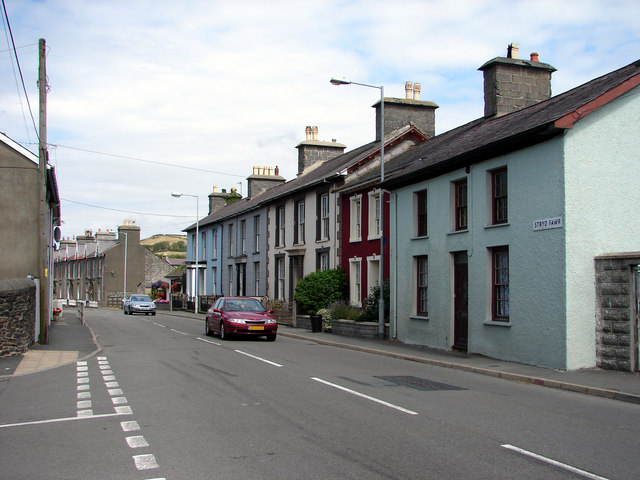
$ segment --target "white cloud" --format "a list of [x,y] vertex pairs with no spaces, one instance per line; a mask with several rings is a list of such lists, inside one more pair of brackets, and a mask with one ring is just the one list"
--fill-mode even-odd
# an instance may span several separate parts
[[[87,229],[116,228],[123,218],[135,218],[144,236],[179,231],[193,221],[171,215],[194,215],[193,198],[173,199],[168,193],[178,190],[199,195],[201,216],[206,213],[207,197],[214,185],[229,189],[251,173],[252,165],[278,165],[283,176],[291,179],[297,174],[297,146],[307,125],[318,125],[320,139],[335,139],[353,149],[375,137],[374,103],[380,98],[375,89],[330,86],[329,79],[336,75],[384,87],[387,96],[403,97],[405,80],[422,83],[422,99],[437,102],[437,132],[442,132],[482,115],[482,74],[476,69],[491,58],[505,55],[508,42],[518,42],[522,59],[537,50],[541,60],[556,67],[551,88],[557,94],[638,59],[640,36],[636,27],[640,7],[637,1],[574,0],[552,1],[355,1],[321,0],[314,2],[284,1],[100,1],[94,0],[58,2],[44,0],[6,5],[14,34],[19,53],[34,115],[37,111],[37,38],[46,38],[48,47],[47,67],[51,91],[48,97],[49,143],[210,170],[217,173],[197,172],[63,148],[52,149],[51,157],[57,168],[60,193],[64,199],[120,210],[168,215],[164,217],[92,208],[65,201],[62,206],[64,235],[75,235]],[[0,130],[19,142],[35,142],[35,133],[26,131],[7,51],[1,53]]]

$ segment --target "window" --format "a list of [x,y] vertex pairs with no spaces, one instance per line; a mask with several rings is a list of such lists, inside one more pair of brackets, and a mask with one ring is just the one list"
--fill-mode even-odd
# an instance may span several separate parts
[[285,206],[280,206],[282,207],[277,207],[276,212],[276,246],[285,246]]
[[240,254],[245,255],[246,253],[246,221],[242,220],[240,224],[241,236],[241,242],[240,244],[241,250]]
[[260,263],[258,262],[254,262],[254,295],[256,296],[260,296]]
[[234,228],[233,224],[229,224],[228,226],[229,238],[228,242],[229,250],[228,256],[230,257],[234,255],[235,254],[234,247]]
[[200,260],[201,259],[202,259],[206,260],[207,258],[206,254],[207,250],[207,232],[202,230],[201,235],[201,241],[200,252],[198,255]]
[[277,256],[275,260],[276,262],[276,273],[275,298],[280,299],[284,299],[285,285],[285,258],[282,254],[282,256]]
[[416,313],[420,316],[428,316],[428,256],[418,256],[416,259],[416,284],[417,288],[416,297],[417,302],[416,305]]
[[214,296],[217,295],[217,269],[216,267],[212,267],[212,293]]
[[507,223],[508,215],[508,199],[507,176],[507,167],[492,171],[492,224],[500,224]]
[[350,298],[350,302],[352,305],[361,306],[361,258],[352,258],[349,262],[349,276]]
[[213,232],[212,237],[213,235],[212,241],[213,245],[212,246],[212,259],[217,259],[218,255],[218,229],[214,229]]
[[233,279],[234,275],[234,268],[231,264],[228,267],[228,272],[229,288],[228,293],[229,291],[229,296],[233,296],[234,295],[234,291],[233,289],[234,283]]
[[415,232],[416,236],[420,237],[428,235],[427,224],[427,190],[421,190],[423,191],[416,192],[414,197],[415,207],[414,205],[415,215]]
[[498,247],[492,249],[492,315],[493,321],[504,322],[509,322],[509,254],[508,247]]
[[254,217],[254,252],[259,252],[260,250],[260,216],[258,215]]
[[380,237],[380,191],[378,191],[369,193],[368,213],[368,239]]
[[329,256],[330,248],[321,248],[316,250],[316,270],[329,270]]
[[468,227],[468,219],[467,196],[467,178],[454,183],[455,197],[455,231],[466,230]]
[[361,195],[357,195],[350,198],[350,241],[361,241]]
[[321,195],[321,239],[329,239],[329,197],[328,193]]
[[192,255],[194,263],[197,259],[196,258],[196,237],[195,233],[191,235],[191,239]]
[[297,201],[295,207],[294,244],[305,244],[305,206],[304,201]]

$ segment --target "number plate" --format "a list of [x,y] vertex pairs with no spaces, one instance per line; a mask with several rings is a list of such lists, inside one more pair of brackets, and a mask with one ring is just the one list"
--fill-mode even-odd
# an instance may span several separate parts
[[257,330],[261,331],[265,329],[264,328],[263,326],[249,326],[249,330]]

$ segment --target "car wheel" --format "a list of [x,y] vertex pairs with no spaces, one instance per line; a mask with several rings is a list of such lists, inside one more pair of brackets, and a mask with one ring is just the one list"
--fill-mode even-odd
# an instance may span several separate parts
[[224,322],[221,322],[220,325],[220,339],[222,340],[226,340],[228,337],[226,333],[225,328]]
[[156,315],[156,312],[152,312],[151,315],[154,316]]
[[266,336],[267,341],[268,341],[272,342],[276,340],[276,334],[270,334]]
[[205,335],[208,336],[212,336],[213,332],[210,330],[208,320],[205,319]]
[[123,314],[126,315],[127,313],[126,309],[123,309]]

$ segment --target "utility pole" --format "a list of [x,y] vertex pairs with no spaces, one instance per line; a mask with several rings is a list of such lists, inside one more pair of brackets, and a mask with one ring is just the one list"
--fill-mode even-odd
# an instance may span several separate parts
[[47,87],[46,64],[46,44],[42,37],[39,41],[39,61],[38,78],[39,100],[39,223],[39,240],[38,244],[39,272],[39,305],[40,327],[39,344],[48,344],[48,331],[50,307],[49,300],[47,249],[47,237],[48,223],[46,189],[48,155],[47,150],[47,108],[46,103]]

